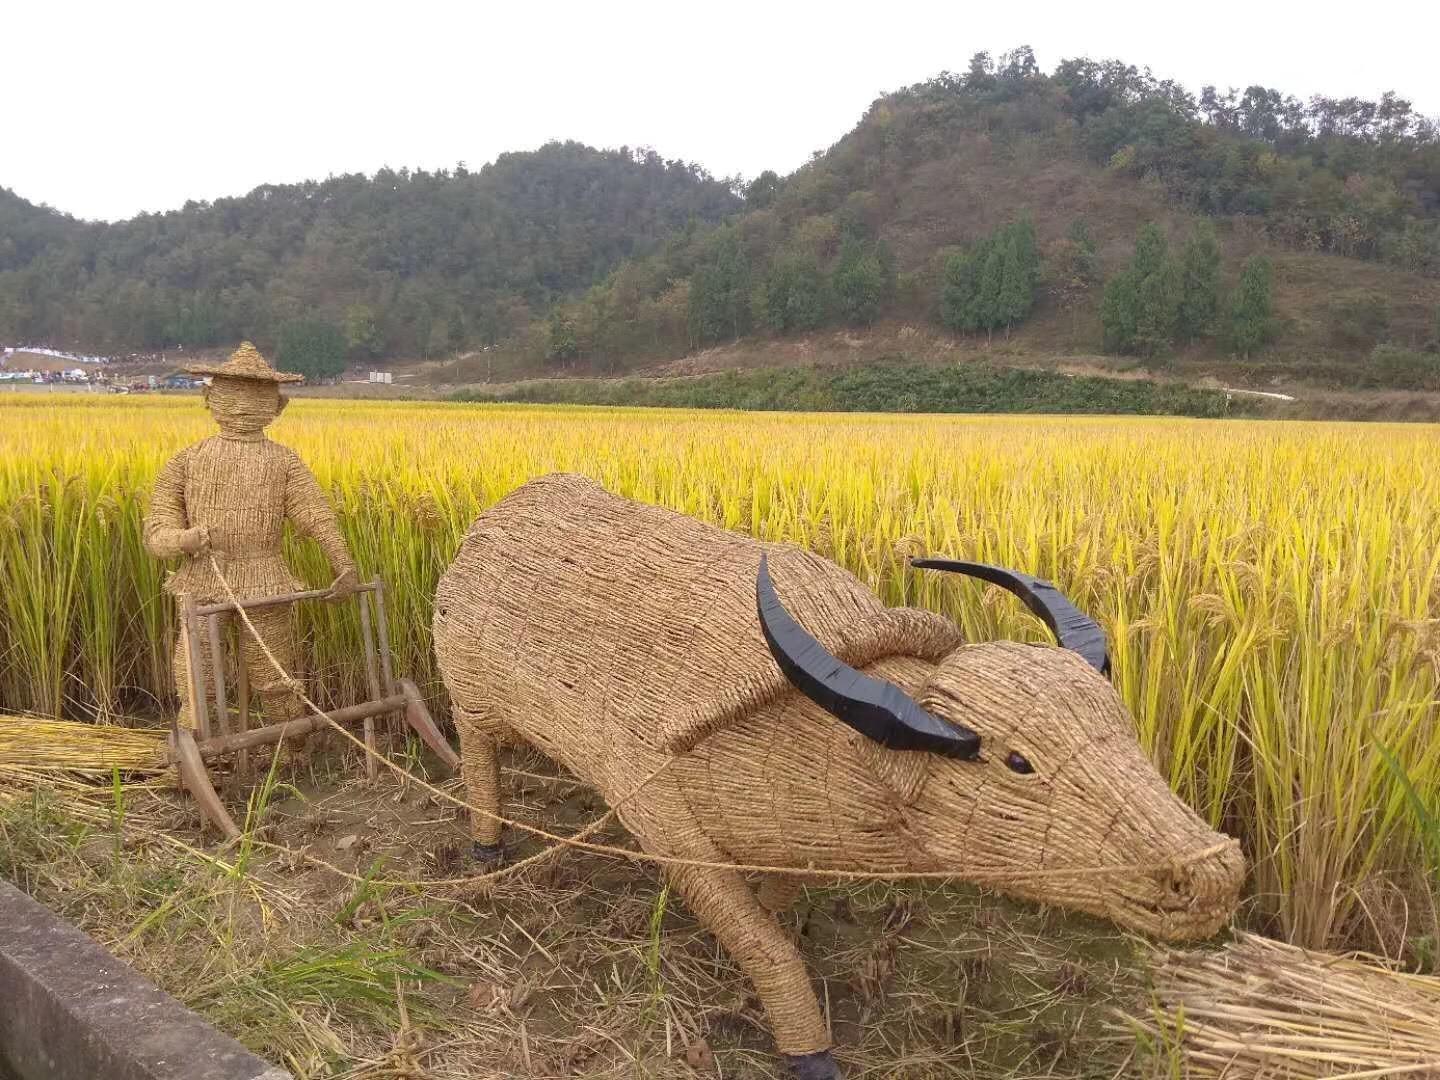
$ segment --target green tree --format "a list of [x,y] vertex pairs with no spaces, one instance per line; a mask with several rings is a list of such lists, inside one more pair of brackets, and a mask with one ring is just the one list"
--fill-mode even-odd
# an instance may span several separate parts
[[825,279],[813,257],[805,254],[791,254],[776,260],[767,276],[765,292],[765,309],[769,326],[777,332],[784,333],[814,329],[824,322],[826,311]]
[[1180,297],[1177,324],[1177,331],[1191,343],[1214,332],[1219,303],[1221,253],[1214,227],[1206,221],[1197,225],[1182,254]]
[[736,340],[750,329],[750,270],[736,230],[728,228],[720,232],[707,255],[692,277],[689,298],[689,319],[691,336],[698,344],[708,344],[727,339]]
[[1019,257],[1019,264],[1025,276],[1025,282],[1032,291],[1038,285],[1040,278],[1040,255],[1033,222],[1027,214],[1009,226],[1009,231],[1015,243]]
[[1035,290],[1039,279],[1039,261],[1033,226],[1028,217],[1003,228],[998,242],[1004,251],[1000,287],[992,317],[994,326],[1004,325],[1007,330],[1027,316],[1033,307]]
[[1033,307],[1035,290],[1039,281],[1039,258],[1033,227],[1027,218],[999,228],[965,251],[951,256],[946,263],[942,280],[940,303],[941,321],[949,328],[965,332],[984,330],[989,334],[1002,327],[1008,329],[1025,318]]
[[1065,239],[1052,248],[1050,259],[1054,280],[1054,288],[1062,308],[1071,313],[1071,344],[1073,348],[1078,335],[1079,315],[1087,300],[1091,290],[1099,279],[1099,260],[1095,244],[1084,220],[1076,219],[1072,224]]
[[[340,316],[362,299],[383,334],[362,334],[353,354],[359,360],[388,349],[411,355],[450,349],[448,314],[459,307],[471,318],[481,306],[500,312],[518,303],[544,305],[584,290],[626,259],[647,258],[679,237],[671,280],[689,276],[694,260],[688,242],[745,205],[728,186],[697,167],[649,153],[594,149],[575,143],[551,143],[533,152],[504,154],[480,171],[381,170],[372,177],[352,173],[292,184],[263,184],[246,194],[107,225],[77,221],[0,189],[0,338],[86,342],[118,349],[233,342],[239,336],[274,342],[282,325],[321,310]],[[476,318],[468,339],[480,339],[483,327]],[[348,318],[333,320],[350,339]],[[529,318],[508,328],[513,334],[529,324]]]
[[747,185],[745,192],[746,207],[753,209],[762,209],[771,205],[775,200],[781,187],[781,180],[774,170],[765,170]]
[[384,342],[373,309],[364,304],[354,304],[346,309],[344,331],[349,355],[358,359],[373,359],[382,355]]
[[346,339],[343,333],[331,323],[317,319],[306,319],[288,322],[280,329],[277,362],[282,369],[301,374],[312,380],[331,379],[338,377],[345,369]]
[[1137,235],[1132,267],[1141,278],[1154,274],[1161,269],[1168,258],[1168,242],[1165,234],[1157,223],[1150,222],[1143,226]]
[[950,255],[944,265],[940,301],[941,322],[952,331],[971,332],[979,328],[978,303],[982,257],[980,247],[976,247]]
[[832,277],[831,288],[838,312],[845,321],[852,325],[871,325],[878,314],[884,299],[886,282],[884,267],[879,256],[857,240],[849,239],[843,245],[840,257]]
[[1101,312],[1107,350],[1153,357],[1169,348],[1175,335],[1181,297],[1181,270],[1170,257],[1165,235],[1154,222],[1143,227],[1137,237],[1135,254],[1130,265],[1107,284]]
[[444,333],[444,348],[452,353],[457,353],[465,349],[468,339],[468,335],[463,314],[459,308],[454,308],[450,313]]
[[545,359],[552,362],[565,364],[579,356],[579,345],[575,324],[563,307],[558,306],[552,310],[548,325],[545,352]]
[[1155,357],[1171,349],[1176,334],[1181,296],[1180,268],[1173,260],[1166,258],[1155,272],[1141,277],[1138,282],[1138,304],[1136,328],[1136,343],[1138,351],[1146,357]]
[[980,267],[979,290],[975,304],[975,314],[978,325],[987,331],[987,338],[1001,322],[1001,306],[1005,275],[1005,246],[993,238],[986,246],[983,262]]
[[1104,337],[1105,349],[1110,352],[1126,354],[1136,352],[1139,301],[1138,294],[1138,276],[1132,267],[1127,267],[1107,281],[1102,299],[1100,314]]
[[1229,303],[1227,336],[1230,346],[1237,355],[1247,359],[1267,343],[1273,332],[1273,266],[1268,258],[1256,255],[1248,259],[1243,268],[1237,288]]

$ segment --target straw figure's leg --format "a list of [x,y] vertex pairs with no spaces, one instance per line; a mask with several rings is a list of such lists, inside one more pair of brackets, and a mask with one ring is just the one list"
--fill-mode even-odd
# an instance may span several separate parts
[[749,978],[765,1008],[777,1045],[798,1080],[839,1080],[841,1075],[829,1051],[831,1040],[804,962],[793,942],[739,874],[729,870],[685,866],[668,869],[669,878],[700,922],[708,928]]
[[[251,686],[260,700],[266,724],[275,724],[298,718],[306,712],[305,707],[299,696],[276,670],[249,629],[242,624],[240,628],[241,660],[246,666]],[[295,635],[290,611],[286,606],[250,610],[248,614],[255,630],[289,677],[298,677]],[[303,765],[308,757],[308,735],[285,740],[283,748],[277,749],[282,761],[289,760]]]
[[[184,619],[178,623],[172,668],[180,703],[178,724],[194,733],[198,727],[191,705],[192,693],[188,663],[189,652],[186,647]],[[202,684],[208,695],[213,689],[212,667],[208,635],[200,633],[197,662],[202,678]]]
[[468,804],[488,813],[471,811],[472,856],[475,862],[487,867],[500,866],[505,857],[502,834],[498,756],[500,724],[481,713],[469,711],[455,703],[453,713],[459,737],[461,765]]

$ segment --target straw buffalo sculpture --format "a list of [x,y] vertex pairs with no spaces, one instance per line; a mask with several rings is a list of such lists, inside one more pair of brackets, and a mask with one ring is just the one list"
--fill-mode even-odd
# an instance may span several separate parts
[[[510,730],[599,790],[647,853],[692,864],[666,866],[672,885],[752,980],[780,1049],[800,1078],[838,1077],[825,1021],[797,947],[773,915],[796,896],[799,882],[779,874],[753,883],[727,863],[824,871],[941,872],[996,885],[1008,894],[1091,913],[1167,940],[1208,936],[1229,919],[1245,870],[1236,842],[1213,831],[1174,796],[1137,744],[1133,722],[1109,684],[1105,641],[1100,629],[1045,582],[993,568],[920,559],[915,566],[977,574],[1018,593],[1057,633],[1062,649],[1009,643],[966,644],[955,624],[934,612],[885,606],[846,570],[805,550],[738,536],[671,511],[615,497],[585,478],[559,474],[527,482],[477,519],[437,588],[434,627],[437,655],[460,729],[463,767],[471,805],[500,814],[496,744]],[[502,856],[500,823],[485,814],[471,815],[477,859],[494,862]]]

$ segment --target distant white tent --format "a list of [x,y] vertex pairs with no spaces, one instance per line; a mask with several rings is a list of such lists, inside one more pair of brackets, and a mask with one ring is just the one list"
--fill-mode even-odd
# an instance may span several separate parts
[[56,359],[73,361],[77,363],[96,364],[108,363],[110,357],[84,355],[42,346],[18,345],[20,346],[4,346],[4,352],[7,358],[18,352],[40,355]]

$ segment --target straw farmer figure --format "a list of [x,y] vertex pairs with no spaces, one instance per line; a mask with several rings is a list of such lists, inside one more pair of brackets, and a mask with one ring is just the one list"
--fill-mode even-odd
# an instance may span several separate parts
[[[166,592],[204,604],[230,598],[215,568],[239,598],[276,596],[303,588],[283,558],[284,524],[319,543],[335,576],[329,590],[333,599],[348,595],[358,584],[356,569],[332,509],[315,478],[293,450],[271,441],[264,432],[288,404],[279,387],[304,377],[275,371],[247,341],[222,365],[191,365],[185,372],[212,376],[203,398],[220,432],[182,450],[160,470],[144,524],[146,550],[159,559],[181,558],[180,566],[165,580]],[[280,677],[249,632],[241,632],[241,657],[269,724],[296,718],[304,709],[294,689]],[[286,672],[295,671],[295,636],[288,605],[252,610],[249,620]],[[182,631],[176,638],[174,673],[182,704],[180,724],[193,730],[196,723],[189,704],[189,677]],[[204,643],[198,660],[209,686],[213,659]]]

